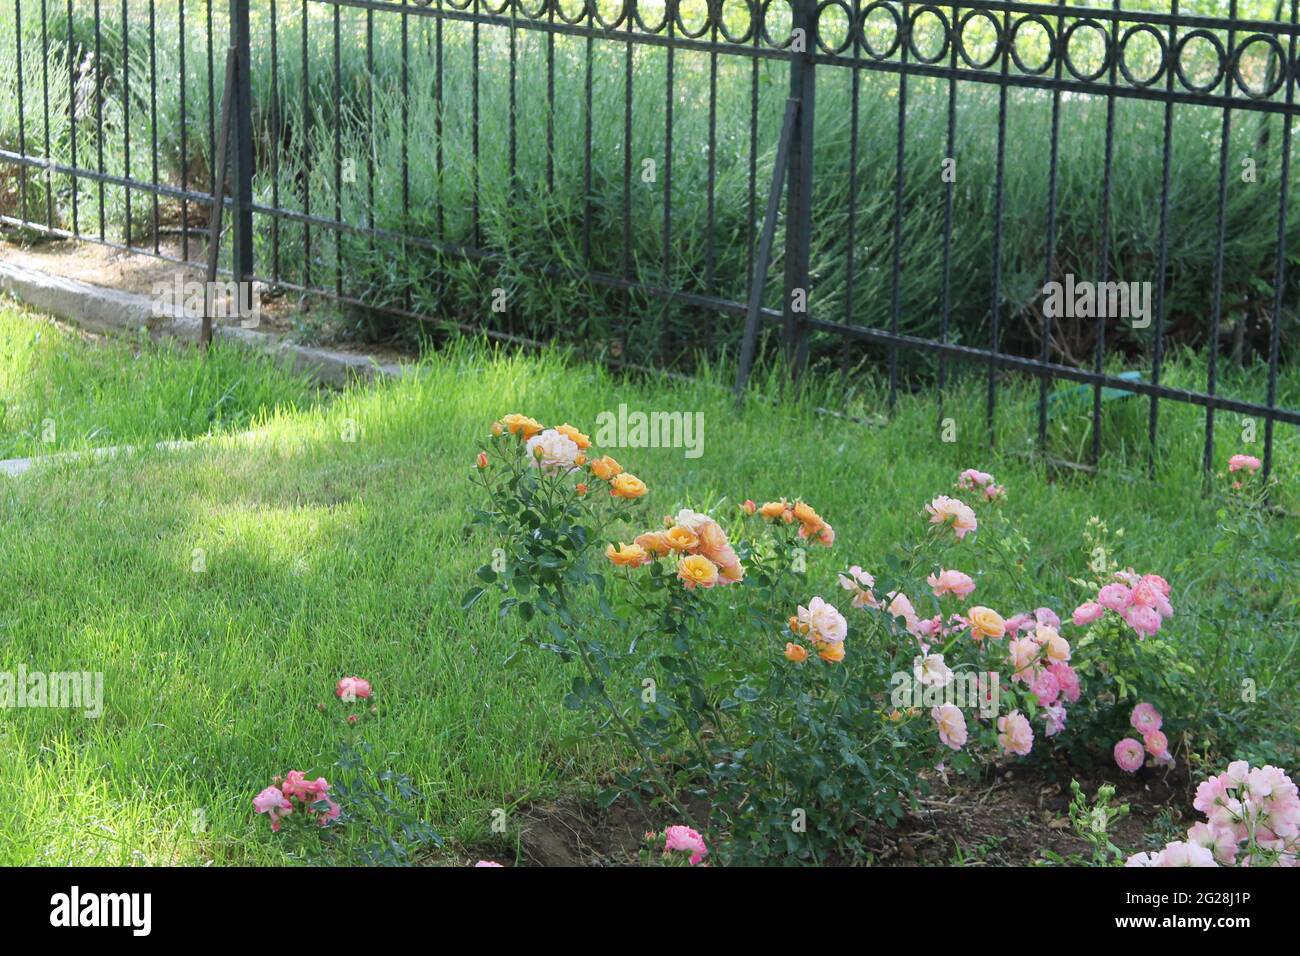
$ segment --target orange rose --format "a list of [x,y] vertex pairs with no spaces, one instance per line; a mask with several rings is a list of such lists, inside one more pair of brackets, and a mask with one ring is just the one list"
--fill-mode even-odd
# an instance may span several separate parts
[[696,587],[711,588],[717,583],[718,575],[718,569],[711,561],[700,555],[689,555],[681,559],[678,565],[678,577],[689,590]]
[[519,414],[510,414],[503,417],[501,421],[511,434],[519,434],[525,441],[543,430],[543,426],[532,418]]
[[817,645],[819,657],[828,662],[842,662],[845,656],[845,651],[843,642],[819,642]]
[[682,551],[689,551],[697,547],[699,543],[699,538],[694,532],[683,526],[677,525],[664,532],[664,537],[667,543],[673,550]]
[[757,506],[752,499],[747,499],[741,504],[741,508],[747,515],[751,515],[755,514],[757,510]]
[[602,480],[611,481],[623,471],[621,466],[613,457],[606,456],[593,460],[590,465],[591,470],[594,475]]
[[667,555],[672,549],[664,532],[655,531],[643,533],[635,538],[635,543],[648,552],[661,556]]
[[737,583],[744,579],[744,567],[738,561],[733,564],[725,564],[720,566],[719,573],[720,584],[724,584]]
[[730,548],[726,534],[716,522],[709,520],[699,526],[697,533],[700,551],[718,564],[728,563],[718,557]]
[[577,444],[579,448],[584,450],[590,447],[591,441],[589,437],[581,432],[576,428],[566,423],[556,427],[556,431],[572,440]]
[[763,518],[771,520],[781,516],[786,510],[786,503],[783,498],[780,502],[768,502],[762,505],[759,512]]
[[625,566],[636,567],[649,562],[651,559],[644,548],[636,544],[627,545],[620,542],[617,548],[612,544],[607,547],[605,552],[608,559],[617,566]]
[[639,498],[647,493],[647,488],[643,481],[631,474],[625,472],[616,475],[611,483],[611,494],[616,497],[631,499]]
[[585,496],[588,491],[588,487],[586,483],[579,483],[575,486],[575,490],[578,496]]
[[812,507],[803,502],[797,502],[793,509],[794,516],[802,525],[811,526],[815,529],[820,527],[822,523],[822,519]]
[[785,646],[784,656],[790,661],[796,663],[800,663],[806,660],[808,656],[808,650],[803,646],[789,641]]

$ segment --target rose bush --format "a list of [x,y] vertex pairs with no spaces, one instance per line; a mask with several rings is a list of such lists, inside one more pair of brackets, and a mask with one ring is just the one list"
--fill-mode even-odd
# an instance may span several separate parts
[[864,565],[835,557],[836,533],[829,521],[798,496],[706,512],[673,502],[650,509],[653,491],[569,423],[551,428],[523,415],[508,415],[493,425],[477,456],[474,473],[489,505],[474,516],[501,545],[463,601],[466,610],[494,590],[502,614],[517,613],[528,625],[526,641],[578,666],[564,704],[590,713],[595,733],[617,733],[635,756],[616,772],[600,800],[650,797],[671,807],[685,832],[710,834],[711,859],[726,862],[853,860],[863,857],[872,824],[894,824],[924,796],[934,776],[1041,753],[1045,742],[1074,737],[1076,749],[1135,770],[1145,760],[1169,766],[1173,740],[1150,701],[1176,705],[1178,683],[1189,676],[1166,632],[1174,611],[1169,583],[1157,574],[1121,569],[1101,541],[1107,530],[1096,520],[1086,532],[1093,549],[1092,577],[1078,581],[1086,596],[1066,624],[1035,593],[1024,563],[1030,547],[1006,515],[1008,492],[990,474],[971,469],[958,475],[952,490],[917,508],[917,535]]
[[[406,775],[372,768],[373,748],[356,734],[364,718],[377,718],[380,709],[374,704],[363,710],[352,710],[375,695],[370,680],[347,675],[335,684],[335,697],[345,706],[343,738],[339,745],[339,757],[334,766],[339,771],[332,785],[323,775],[311,781],[303,771],[291,770],[283,778],[278,776],[252,799],[255,813],[267,815],[272,833],[280,834],[286,820],[293,826],[292,849],[312,861],[327,862],[324,847],[331,847],[343,861],[366,865],[407,865],[413,862],[412,851],[443,844],[439,834],[416,816],[413,808],[420,796]],[[323,715],[331,712],[323,702],[316,707]],[[319,829],[320,838],[308,833]]]

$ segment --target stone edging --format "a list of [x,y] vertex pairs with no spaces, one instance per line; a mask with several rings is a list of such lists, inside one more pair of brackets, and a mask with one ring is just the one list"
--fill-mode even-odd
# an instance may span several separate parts
[[[168,310],[164,315],[156,315],[153,300],[148,296],[124,292],[7,263],[0,262],[0,290],[30,307],[87,330],[110,334],[135,334],[144,328],[154,340],[169,339],[197,345],[201,321]],[[289,359],[295,372],[309,375],[324,385],[340,387],[357,378],[368,379],[378,375],[401,375],[405,367],[398,363],[382,363],[370,356],[296,344],[275,333],[242,328],[236,325],[214,325],[214,337],[238,341],[251,348],[270,355]]]

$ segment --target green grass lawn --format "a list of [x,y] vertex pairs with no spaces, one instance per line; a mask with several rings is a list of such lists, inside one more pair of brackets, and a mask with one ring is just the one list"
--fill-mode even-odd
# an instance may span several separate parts
[[[1054,472],[1024,454],[1035,428],[1034,383],[1007,384],[996,453],[985,447],[979,384],[957,386],[948,399],[959,440],[941,442],[932,399],[903,399],[886,426],[866,426],[813,411],[828,393],[786,401],[772,379],[758,387],[781,402],[751,399],[738,413],[720,382],[632,381],[558,354],[506,355],[465,343],[424,358],[414,374],[325,396],[268,363],[223,349],[205,367],[194,354],[129,343],[87,343],[36,316],[0,306],[0,393],[6,412],[0,447],[10,455],[45,451],[32,425],[49,416],[59,424],[54,450],[179,437],[207,438],[194,448],[105,459],[62,459],[0,485],[0,670],[103,671],[105,704],[100,720],[54,709],[0,709],[0,864],[268,864],[290,860],[250,801],[272,776],[294,767],[331,777],[339,738],[334,682],[347,673],[373,681],[379,713],[361,731],[389,768],[409,774],[422,795],[418,811],[458,848],[489,840],[493,809],[591,787],[618,756],[579,736],[576,719],[559,705],[568,677],[550,655],[518,654],[518,620],[500,621],[488,600],[463,613],[458,603],[494,544],[466,523],[478,498],[469,481],[476,440],[506,411],[591,427],[598,412],[618,407],[704,412],[704,455],[687,461],[680,450],[623,449],[616,455],[647,482],[656,507],[727,508],[748,497],[803,496],[836,526],[838,559],[868,567],[890,543],[916,530],[926,500],[951,488],[957,470],[972,466],[994,471],[1035,551],[1029,572],[1063,615],[1081,599],[1066,579],[1083,568],[1082,527],[1092,514],[1126,530],[1121,563],[1164,574],[1173,584],[1179,634],[1218,664],[1203,675],[1210,695],[1231,696],[1244,673],[1268,688],[1241,739],[1283,749],[1295,746],[1297,603],[1282,583],[1251,578],[1242,554],[1215,554],[1220,504],[1200,494],[1200,413],[1162,405],[1162,471],[1154,482]],[[1108,468],[1138,473],[1145,462],[1145,401],[1108,402]],[[1280,516],[1267,521],[1257,544],[1294,577],[1299,520]],[[1279,430],[1277,501],[1295,509],[1300,448],[1293,430]],[[1081,439],[1079,420],[1053,422],[1054,448],[1065,454]],[[1238,615],[1221,614],[1224,595],[1236,595]],[[884,405],[861,393],[855,401],[880,413]],[[809,585],[830,596],[833,580]],[[1219,458],[1242,449],[1227,441]]]

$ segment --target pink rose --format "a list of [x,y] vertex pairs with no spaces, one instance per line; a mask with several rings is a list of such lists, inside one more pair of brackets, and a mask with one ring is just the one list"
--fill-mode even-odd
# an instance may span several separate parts
[[336,689],[336,695],[347,704],[353,702],[359,698],[366,699],[372,696],[371,684],[366,680],[355,677],[344,677],[337,682]]
[[1238,849],[1238,842],[1235,834],[1231,829],[1215,828],[1204,822],[1198,822],[1189,829],[1187,842],[1203,847],[1212,852],[1216,860],[1222,864],[1230,865],[1234,862]]
[[1103,607],[1121,613],[1129,604],[1130,588],[1118,583],[1112,583],[1101,588],[1097,600]]
[[1062,662],[1056,662],[1048,665],[1049,670],[1055,678],[1063,696],[1068,703],[1076,703],[1080,696],[1080,687],[1078,675],[1068,663]]
[[961,749],[967,741],[967,726],[964,716],[959,708],[953,704],[944,704],[931,709],[931,715],[937,726],[941,742],[955,751]]
[[1141,734],[1145,735],[1160,730],[1162,726],[1162,716],[1152,704],[1146,702],[1142,702],[1135,706],[1131,714],[1130,721],[1131,726]]
[[1157,729],[1146,734],[1143,739],[1146,750],[1154,757],[1158,758],[1167,753],[1168,749],[1168,741],[1166,735]]
[[1021,613],[1005,620],[1005,633],[1010,636],[1014,637],[1018,632],[1028,629],[1030,625],[1036,623],[1034,618],[1028,614]]
[[292,805],[280,789],[273,786],[266,788],[254,797],[253,802],[256,813],[266,813],[271,821],[272,832],[278,832],[281,827],[281,819],[292,812]]
[[1037,674],[1031,685],[1031,689],[1041,706],[1046,706],[1055,702],[1060,695],[1060,687],[1054,675],[1048,670],[1044,669]]
[[1157,865],[1163,867],[1213,867],[1218,865],[1215,860],[1212,852],[1204,847],[1194,844],[1182,842],[1169,843],[1159,854],[1160,861]]
[[1044,712],[1047,736],[1054,736],[1062,731],[1066,724],[1066,709],[1058,703],[1044,707]]
[[1173,609],[1169,601],[1171,590],[1170,586],[1164,578],[1158,575],[1146,575],[1141,578],[1138,587],[1144,588],[1144,595],[1149,598],[1151,606],[1164,618],[1173,616]]
[[956,570],[948,570],[940,569],[939,575],[929,575],[927,581],[937,598],[950,594],[964,600],[974,591],[976,586],[972,578],[964,573]]
[[309,805],[326,798],[329,790],[329,785],[325,778],[319,777],[313,781],[305,779],[305,773],[297,770],[290,770],[282,786],[284,796],[291,799],[296,798]]
[[958,540],[962,539],[967,534],[977,531],[977,521],[974,511],[959,500],[941,495],[934,498],[925,508],[932,524],[951,525]]
[[709,852],[702,836],[696,831],[689,827],[682,825],[669,826],[665,831],[665,855],[671,852],[687,852],[691,854],[689,863],[693,866],[699,864]]
[[1167,598],[1171,595],[1171,587],[1165,578],[1159,575],[1153,574],[1148,574],[1143,576],[1141,580],[1151,584],[1158,592]]
[[1031,637],[1023,637],[1010,642],[1008,649],[1014,673],[1012,679],[1030,683],[1032,679],[1031,669],[1039,654],[1040,650],[1039,646]]
[[1227,795],[1226,783],[1222,776],[1216,776],[1208,779],[1199,784],[1192,806],[1198,811],[1207,814]]
[[983,488],[993,483],[995,477],[990,474],[974,469],[967,469],[959,474],[956,486],[959,490],[974,490],[978,488]]
[[1105,610],[1101,604],[1090,601],[1080,605],[1073,611],[1073,623],[1077,626],[1083,627],[1095,622],[1103,615]]
[[1049,608],[1041,607],[1035,610],[1034,615],[1035,620],[1038,624],[1050,626],[1051,628],[1058,629],[1062,625],[1058,615]]
[[1113,753],[1116,764],[1124,771],[1132,773],[1141,767],[1144,761],[1144,752],[1143,745],[1133,738],[1125,738],[1116,743]]
[[1004,752],[1016,754],[1023,756],[1029,754],[1032,748],[1033,740],[1033,732],[1028,720],[1018,711],[1014,711],[1010,714],[997,719],[998,742]]
[[1260,460],[1253,456],[1242,454],[1236,454],[1230,457],[1228,467],[1228,472],[1235,472],[1239,470],[1247,470],[1252,474],[1260,468],[1262,464]]
[[486,867],[492,867],[503,868],[502,864],[493,861],[483,860],[479,860],[474,865],[475,868]]
[[1158,632],[1162,623],[1161,617],[1154,609],[1139,604],[1135,604],[1123,610],[1122,615],[1127,623],[1134,629],[1140,640],[1148,636],[1152,636]]

